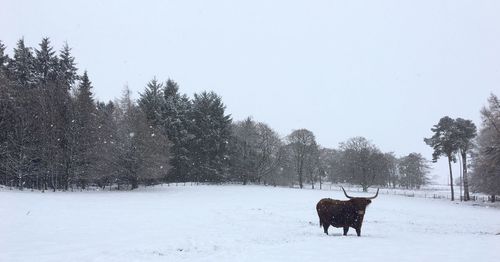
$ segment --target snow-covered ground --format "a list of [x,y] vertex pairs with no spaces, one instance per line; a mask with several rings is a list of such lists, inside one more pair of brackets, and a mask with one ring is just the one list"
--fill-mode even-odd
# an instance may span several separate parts
[[345,199],[341,192],[255,186],[226,185],[222,186],[161,186],[129,192],[37,192],[4,190],[0,192],[0,261],[236,261],[398,261],[497,261],[500,244],[500,209],[467,205],[448,201],[381,194],[368,208],[361,237],[357,237],[351,228],[348,237],[341,236],[342,229],[330,228],[330,236],[325,235],[319,226],[315,206],[318,200],[325,197]]

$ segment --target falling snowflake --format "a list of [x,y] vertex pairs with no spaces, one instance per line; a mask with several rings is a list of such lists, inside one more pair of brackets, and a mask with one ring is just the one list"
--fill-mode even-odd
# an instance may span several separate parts
[[129,133],[129,135],[130,137],[134,137],[136,135],[134,134],[136,133],[133,132]]

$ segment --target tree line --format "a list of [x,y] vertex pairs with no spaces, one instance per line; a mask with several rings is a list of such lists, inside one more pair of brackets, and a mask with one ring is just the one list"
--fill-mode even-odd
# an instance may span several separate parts
[[58,52],[54,51],[48,38],[44,38],[37,48],[26,47],[22,38],[18,41],[11,58],[7,55],[5,46],[0,42],[0,184],[13,187],[43,190],[65,190],[91,187],[133,189],[141,185],[190,182],[217,183],[233,182],[305,187],[321,187],[325,181],[360,185],[365,191],[371,186],[418,188],[428,183],[429,162],[420,154],[414,152],[400,158],[391,152],[383,152],[365,137],[353,137],[341,143],[338,148],[321,148],[311,130],[297,128],[284,138],[266,124],[249,118],[235,122],[227,112],[221,97],[215,93],[206,91],[189,96],[180,92],[179,84],[171,79],[160,81],[154,78],[148,82],[137,100],[132,99],[131,91],[126,87],[118,100],[105,102],[96,100],[93,94],[93,85],[86,70],[80,75],[74,58],[67,44]]
[[141,109],[132,100],[128,90],[119,101],[107,103],[96,101],[92,93],[92,84],[86,71],[81,76],[77,72],[76,63],[67,44],[56,54],[48,38],[44,38],[36,49],[25,46],[23,39],[19,40],[11,58],[6,55],[4,44],[0,44],[0,182],[5,185],[43,190],[52,189],[67,190],[71,187],[85,188],[89,186],[124,185],[134,188],[141,184],[153,183],[166,174],[168,169],[169,147],[168,139],[155,127],[148,124]]

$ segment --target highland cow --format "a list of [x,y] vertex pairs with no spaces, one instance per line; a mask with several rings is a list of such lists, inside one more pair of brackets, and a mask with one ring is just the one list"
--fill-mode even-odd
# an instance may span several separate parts
[[316,208],[319,218],[320,226],[324,228],[324,233],[328,235],[328,229],[330,225],[337,228],[342,227],[344,237],[348,232],[350,226],[355,229],[358,236],[361,236],[361,228],[366,208],[371,203],[371,199],[378,197],[379,188],[374,197],[352,197],[347,194],[343,187],[342,188],[345,195],[350,200],[344,201],[327,198],[322,199],[318,202]]

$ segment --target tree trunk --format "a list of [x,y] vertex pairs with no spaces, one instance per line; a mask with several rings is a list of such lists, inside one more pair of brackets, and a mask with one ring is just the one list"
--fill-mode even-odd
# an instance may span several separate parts
[[244,175],[243,178],[243,185],[247,185],[247,175]]
[[18,186],[19,190],[22,190],[23,189],[22,176],[23,175],[18,175]]
[[463,172],[463,176],[464,194],[464,201],[469,201],[470,199],[469,188],[468,184],[467,169],[467,159],[466,152],[462,152],[462,158]]
[[454,194],[453,179],[451,163],[451,157],[448,157],[449,170],[450,174],[450,179],[451,195],[451,201],[454,201]]
[[303,187],[302,176],[302,172],[299,172],[299,186],[301,190]]
[[300,160],[299,165],[298,175],[299,177],[299,186],[301,190],[303,187],[303,160]]

